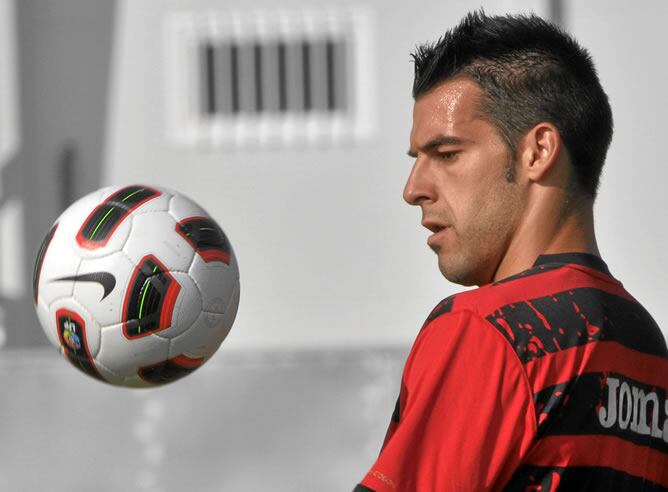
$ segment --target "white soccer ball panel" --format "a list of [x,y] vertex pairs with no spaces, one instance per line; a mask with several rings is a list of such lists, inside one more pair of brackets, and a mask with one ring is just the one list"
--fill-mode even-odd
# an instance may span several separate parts
[[169,213],[175,218],[176,222],[180,222],[180,221],[190,217],[209,217],[209,214],[199,205],[183,195],[175,194],[169,205]]
[[139,368],[161,362],[167,358],[169,349],[169,340],[152,335],[130,340],[125,337],[122,325],[102,328],[100,349],[97,358],[104,366],[123,378],[134,375]]
[[148,200],[133,211],[133,214],[140,214],[161,211],[167,212],[169,208],[169,204],[173,196],[172,193],[165,189],[152,186],[146,187],[156,191],[160,194]]
[[227,336],[236,318],[240,301],[240,282],[237,280],[235,288],[229,300],[229,302],[223,314],[223,318],[218,326],[220,330],[214,339],[214,343],[212,345],[213,350],[206,356],[209,357],[217,350],[216,343],[220,346],[220,345]]
[[59,224],[45,252],[39,273],[39,278],[37,292],[39,297],[48,305],[58,299],[71,296],[73,291],[74,283],[68,280],[58,280],[58,279],[75,275],[79,267],[81,259],[73,250],[67,234],[61,228],[61,224]]
[[179,355],[184,355],[194,358],[202,357],[208,359],[216,352],[230,331],[237,313],[239,302],[239,283],[232,293],[229,303],[225,308],[225,313],[202,312],[196,321],[186,333],[172,340],[169,357],[175,357]]
[[193,257],[194,251],[184,238],[176,232],[176,222],[166,211],[136,215],[132,217],[132,233],[123,251],[138,265],[145,256],[151,254],[157,258],[167,269],[174,270],[187,271]]
[[239,278],[239,273],[237,265],[236,258],[232,252],[230,259],[229,265],[219,261],[207,262],[197,253],[189,270],[190,275],[197,284],[202,294],[202,300],[203,310],[218,313],[223,313],[228,304],[233,292],[235,288],[238,288]]
[[[73,297],[90,311],[100,326],[108,326],[122,323],[122,310],[125,294],[132,274],[135,268],[134,264],[122,252],[118,252],[101,258],[83,260],[76,275],[82,280],[73,281],[74,288]],[[110,286],[110,276],[115,283]]]
[[56,348],[60,348],[60,344],[55,326],[53,323],[51,313],[48,307],[40,295],[40,298],[36,306],[36,312],[42,328],[51,344]]
[[187,273],[179,272],[170,272],[175,281],[179,284],[179,292],[175,302],[171,317],[171,326],[164,330],[157,332],[156,335],[167,339],[173,338],[188,330],[198,317],[202,310],[202,301],[200,291]]
[[100,374],[105,381],[111,384],[116,385],[123,385],[124,377],[117,374],[107,368],[96,358],[95,364],[99,374]]

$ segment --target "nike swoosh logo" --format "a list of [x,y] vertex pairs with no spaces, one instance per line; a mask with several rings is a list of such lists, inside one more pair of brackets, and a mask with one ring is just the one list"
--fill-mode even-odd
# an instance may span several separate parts
[[104,293],[101,299],[102,300],[112,292],[116,284],[116,280],[113,274],[106,272],[93,272],[79,275],[63,277],[54,279],[51,281],[68,281],[91,282],[95,282],[101,284],[104,290]]

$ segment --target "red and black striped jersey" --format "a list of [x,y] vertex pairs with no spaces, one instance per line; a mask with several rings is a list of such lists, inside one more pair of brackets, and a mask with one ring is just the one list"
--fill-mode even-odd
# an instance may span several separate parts
[[446,298],[432,311],[417,337],[405,364],[397,404],[379,457],[356,490],[394,491],[466,491],[489,490],[532,491],[576,490],[635,491],[668,490],[668,353],[663,335],[652,317],[624,288],[599,257],[581,252],[539,256],[533,267],[512,277]]

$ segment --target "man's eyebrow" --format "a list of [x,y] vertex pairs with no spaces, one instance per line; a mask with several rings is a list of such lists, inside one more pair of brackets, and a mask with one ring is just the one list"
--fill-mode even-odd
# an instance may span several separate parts
[[[446,135],[442,135],[432,139],[422,146],[419,150],[426,151],[432,150],[437,147],[445,145],[460,145],[465,143],[466,141],[458,137]],[[413,158],[417,158],[417,152],[412,148],[407,151],[407,155]]]

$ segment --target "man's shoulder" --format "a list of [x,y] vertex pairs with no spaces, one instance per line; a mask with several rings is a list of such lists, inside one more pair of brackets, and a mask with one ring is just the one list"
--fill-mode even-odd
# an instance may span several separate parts
[[582,347],[592,342],[615,342],[637,351],[665,357],[666,345],[660,329],[649,313],[624,288],[622,284],[611,276],[578,265],[560,264],[546,264],[534,267],[506,279],[447,297],[432,310],[423,326],[423,330],[429,326],[449,325],[447,319],[459,312],[472,312],[478,323],[501,334],[525,363],[548,354],[571,348]]
[[461,311],[471,311],[484,318],[498,309],[510,303],[517,298],[517,288],[519,284],[521,290],[527,295],[531,296],[531,285],[535,282],[544,282],[544,274],[557,268],[549,265],[539,265],[507,278],[501,281],[492,283],[473,289],[457,293],[449,296],[440,301],[432,310],[428,316],[425,325],[445,314]]

